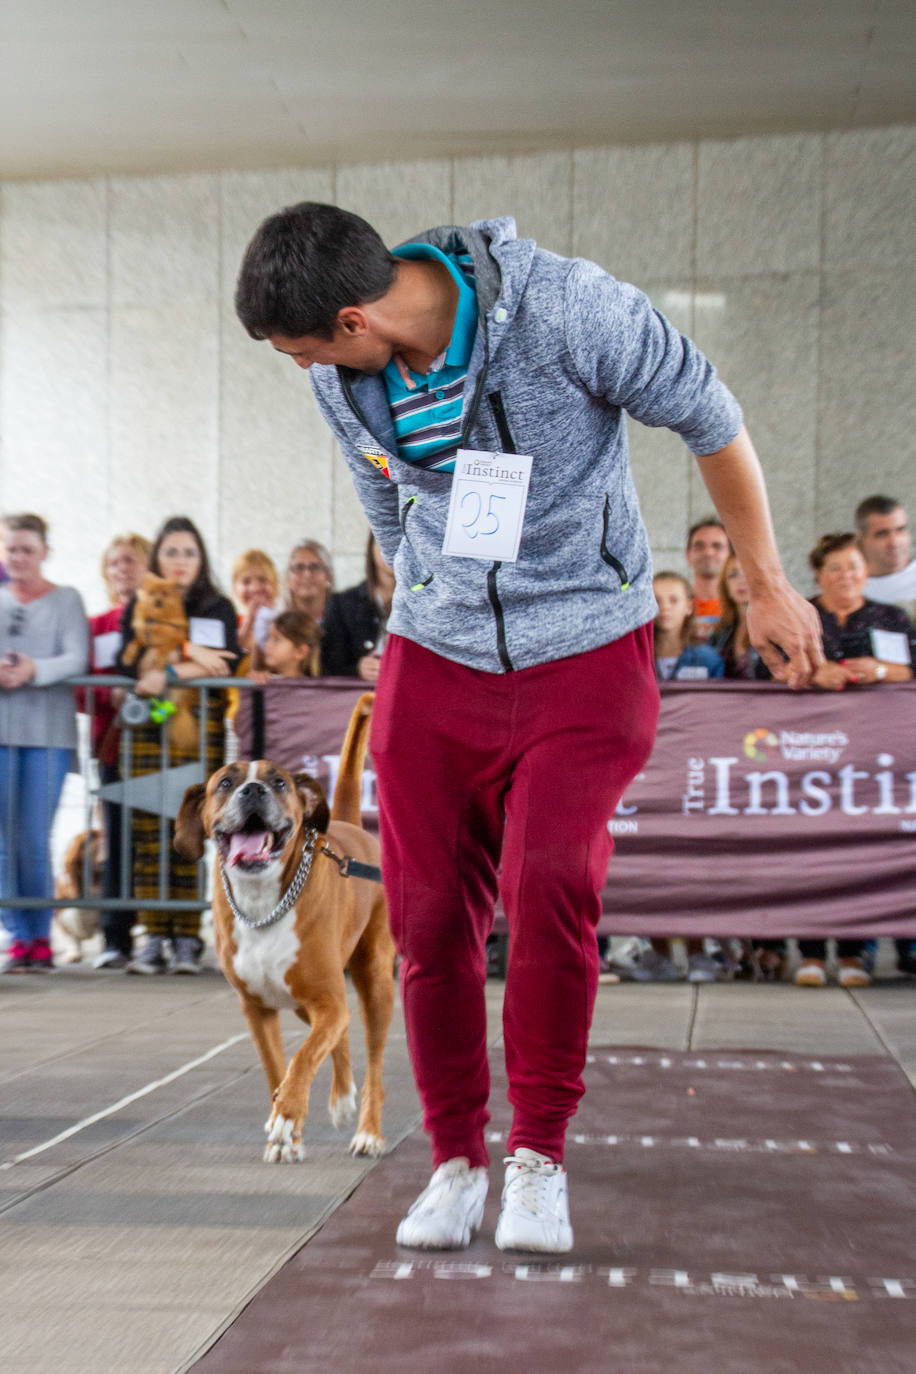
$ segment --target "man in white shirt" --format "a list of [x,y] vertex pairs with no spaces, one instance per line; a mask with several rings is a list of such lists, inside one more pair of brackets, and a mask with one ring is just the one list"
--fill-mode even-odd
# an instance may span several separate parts
[[859,545],[867,564],[870,577],[864,586],[867,599],[899,606],[916,622],[916,559],[912,559],[912,542],[906,509],[895,499],[881,494],[866,497],[857,507],[855,519]]
[[[866,597],[871,600],[899,606],[916,624],[916,559],[912,558],[912,541],[906,509],[895,499],[884,495],[873,495],[864,499],[855,510],[855,521],[859,545],[867,564],[870,575],[864,589]],[[899,939],[895,941],[898,971],[916,976],[916,946],[908,939]]]

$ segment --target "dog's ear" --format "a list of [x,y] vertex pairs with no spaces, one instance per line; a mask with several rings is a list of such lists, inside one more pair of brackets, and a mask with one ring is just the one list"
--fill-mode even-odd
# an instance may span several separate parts
[[191,860],[199,860],[204,852],[205,832],[202,815],[202,810],[206,795],[206,784],[197,783],[186,790],[176,821],[174,840],[174,848],[185,858]]
[[308,825],[322,833],[326,833],[330,820],[330,811],[322,788],[313,776],[304,772],[297,772],[293,777],[297,792],[303,805],[304,819]]

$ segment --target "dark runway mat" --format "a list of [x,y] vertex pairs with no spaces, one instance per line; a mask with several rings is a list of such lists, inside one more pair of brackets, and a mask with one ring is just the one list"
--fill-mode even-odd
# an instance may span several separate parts
[[318,1233],[265,1287],[195,1368],[195,1374],[396,1374],[609,1374],[798,1374],[913,1374],[916,1369],[916,1199],[913,1191],[916,1108],[911,1087],[893,1062],[871,1058],[820,1061],[767,1054],[695,1054],[595,1050],[587,1068],[587,1094],[572,1125],[567,1154],[575,1250],[557,1260],[500,1253],[493,1244],[502,1172],[505,1083],[494,1066],[491,1187],[483,1231],[464,1253],[422,1253],[399,1248],[393,1240],[397,1222],[429,1176],[426,1138],[414,1135],[380,1163]]

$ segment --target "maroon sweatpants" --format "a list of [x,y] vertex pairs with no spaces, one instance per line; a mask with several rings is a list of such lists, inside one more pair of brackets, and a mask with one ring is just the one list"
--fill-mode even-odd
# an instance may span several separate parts
[[650,754],[659,714],[650,625],[597,650],[500,676],[460,666],[398,636],[389,636],[377,687],[370,747],[378,779],[383,873],[393,935],[402,959],[402,996],[410,1054],[435,1164],[463,1154],[473,1167],[488,1163],[484,1139],[489,1091],[485,1004],[486,946],[498,887],[510,931],[503,1020],[509,1096],[514,1112],[508,1152],[524,1145],[562,1161],[566,1127],[584,1090],[582,1077],[599,970],[595,931],[612,842],[606,826],[625,790]]

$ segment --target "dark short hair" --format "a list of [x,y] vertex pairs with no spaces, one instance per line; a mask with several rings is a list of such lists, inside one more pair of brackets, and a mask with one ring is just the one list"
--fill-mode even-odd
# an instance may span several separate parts
[[149,569],[158,576],[163,576],[159,564],[159,555],[161,546],[166,537],[173,533],[186,533],[192,535],[198,546],[201,559],[201,566],[197,576],[189,588],[185,599],[188,603],[203,608],[208,606],[221,595],[213,580],[205,543],[196,525],[188,517],[176,516],[166,520],[156,536],[149,558]]
[[376,231],[361,217],[331,205],[305,201],[274,214],[262,223],[245,251],[235,293],[235,310],[246,331],[257,340],[279,335],[294,339],[309,335],[331,339],[339,310],[379,299],[391,288],[397,268],[397,260],[390,254]]
[[887,516],[903,505],[900,501],[887,495],[879,494],[874,494],[861,501],[856,509],[854,517],[856,528],[860,535],[866,532],[869,517],[873,515]]
[[809,565],[814,572],[819,572],[828,556],[834,553],[850,547],[858,548],[857,536],[851,532],[832,532],[821,537],[809,554]]
[[709,517],[699,520],[690,526],[687,536],[686,548],[689,549],[694,536],[701,528],[710,527],[714,527],[718,528],[728,535],[725,527],[721,519],[716,515],[710,515]]

